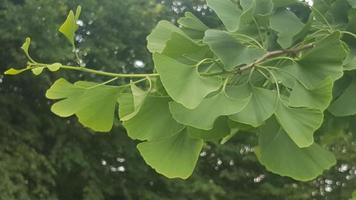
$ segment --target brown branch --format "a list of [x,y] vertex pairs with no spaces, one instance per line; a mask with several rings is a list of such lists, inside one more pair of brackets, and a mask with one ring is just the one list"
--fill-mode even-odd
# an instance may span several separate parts
[[236,73],[240,73],[253,67],[271,58],[274,58],[283,55],[292,53],[295,54],[300,52],[314,47],[315,46],[313,43],[309,43],[309,44],[299,47],[288,49],[283,50],[279,50],[268,52],[260,58],[258,59],[254,62],[250,64],[245,65],[237,69]]

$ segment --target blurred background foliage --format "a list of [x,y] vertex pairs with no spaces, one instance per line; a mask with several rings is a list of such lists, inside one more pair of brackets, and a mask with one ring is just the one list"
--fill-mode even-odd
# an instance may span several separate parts
[[[269,173],[257,163],[252,148],[249,144],[253,135],[246,133],[241,133],[224,145],[207,144],[193,176],[185,181],[167,179],[157,174],[143,162],[139,155],[134,142],[127,137],[125,132],[118,124],[110,134],[98,134],[82,127],[72,118],[65,120],[56,117],[50,113],[50,102],[44,98],[45,91],[60,75],[72,80],[91,80],[100,81],[100,77],[95,77],[85,74],[62,72],[35,77],[29,74],[13,77],[0,77],[0,200],[142,200],[190,200],[268,199],[285,200],[328,199],[333,200],[351,199],[351,194],[356,187],[356,150],[355,137],[351,131],[345,131],[342,125],[343,119],[331,123],[338,124],[318,138],[337,154],[338,164],[318,179],[310,182],[303,183]],[[152,63],[150,56],[145,47],[146,37],[159,19],[167,19],[174,22],[187,11],[193,12],[208,24],[214,26],[219,22],[202,0],[182,0],[178,1],[164,0],[80,0],[0,0],[0,72],[5,71],[9,67],[20,67],[25,65],[25,58],[19,49],[25,37],[30,36],[33,40],[31,54],[37,59],[50,62],[74,63],[74,58],[71,48],[57,30],[59,26],[64,20],[69,9],[74,9],[79,3],[83,8],[79,34],[76,39],[83,65],[114,72],[143,72],[151,69]]]

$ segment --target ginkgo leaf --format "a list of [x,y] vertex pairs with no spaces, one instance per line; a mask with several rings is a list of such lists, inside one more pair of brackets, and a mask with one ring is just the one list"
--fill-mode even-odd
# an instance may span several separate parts
[[185,16],[178,19],[178,21],[177,21],[180,26],[180,29],[187,35],[191,38],[194,39],[198,40],[202,38],[203,38],[205,30],[209,29],[209,27],[207,26],[198,18],[192,13],[190,12],[185,12]]
[[313,134],[321,125],[323,121],[323,113],[319,110],[300,107],[290,107],[285,103],[281,101],[278,106],[275,112],[276,117],[281,126],[284,130],[299,148],[307,147],[313,144],[314,142]]
[[299,82],[303,84],[306,88],[311,89],[318,87],[319,83],[329,77],[334,81],[340,78],[343,74],[343,68],[342,64],[346,56],[346,52],[340,40],[340,32],[336,32],[317,42],[313,48],[304,52],[299,60],[292,62],[287,62],[280,68],[286,73],[291,74],[298,79]]
[[54,63],[47,66],[47,67],[50,71],[54,72],[60,70],[60,69],[62,66],[62,64],[60,63]]
[[199,31],[203,32],[208,29],[210,28],[204,24],[200,19],[196,17],[193,13],[189,12],[185,12],[185,16],[181,18],[180,17],[178,21],[177,22],[184,28]]
[[170,38],[166,43],[164,50],[160,53],[174,59],[175,60],[182,63],[194,65],[195,64],[199,61],[204,59],[204,58],[208,57],[211,52],[208,46],[206,45],[197,44],[196,42],[186,36],[176,33],[172,33]]
[[327,78],[318,85],[318,87],[312,89],[308,89],[299,83],[296,83],[293,89],[289,98],[289,105],[291,105],[295,107],[305,107],[318,109],[322,111],[323,111],[329,106],[332,99],[333,81],[329,78]]
[[28,70],[29,69],[23,68],[25,69],[17,69],[11,68],[7,70],[3,73],[6,75],[16,75]]
[[122,95],[122,97],[120,96],[119,100],[122,98],[122,99],[124,106],[128,106],[122,110],[130,110],[127,112],[119,112],[120,120],[122,121],[126,121],[130,119],[136,115],[139,111],[147,96],[149,92],[150,91],[145,91],[138,87],[133,83],[130,84],[130,90],[131,88],[132,95]]
[[29,56],[29,49],[31,42],[31,38],[27,37],[25,40],[25,41],[21,47],[21,48],[27,56],[28,54]]
[[39,75],[43,72],[44,68],[45,67],[36,67],[32,69],[31,68],[32,73],[37,76],[38,75]]
[[145,161],[148,164],[159,173],[169,178],[179,178],[186,179],[192,174],[198,159],[201,150],[203,145],[203,140],[199,139],[191,138],[187,132],[185,128],[184,130],[172,136],[161,139],[143,142],[138,144],[137,148]]
[[227,93],[231,96],[237,98],[243,96],[251,95],[250,100],[247,105],[243,110],[238,113],[229,116],[230,119],[234,121],[250,125],[254,127],[257,127],[263,124],[266,120],[272,116],[276,108],[276,96],[277,98],[276,92],[267,89],[255,87],[246,84],[241,86],[236,86],[228,88]]
[[335,156],[330,152],[322,148],[322,147],[315,143],[306,148],[300,148],[294,143],[277,123],[269,121],[260,131],[259,136],[259,146],[255,150],[258,160],[270,171],[283,176],[287,176],[300,181],[308,181],[313,179],[322,174],[324,170],[331,168],[336,162]]
[[58,101],[51,106],[51,111],[57,115],[63,117],[68,117],[73,115],[77,116],[81,124],[94,130],[95,131],[106,132],[110,131],[113,125],[115,108],[117,99],[120,94],[122,88],[113,86],[99,85],[96,83],[79,81],[74,84],[69,83],[69,82],[62,78],[56,81],[46,92],[46,97]]
[[221,79],[214,77],[202,77],[199,73],[197,67],[181,63],[167,56],[155,53],[153,56],[155,67],[160,76],[163,85],[170,97],[175,101],[190,109],[197,107],[206,96],[212,92],[218,90],[221,85]]
[[150,35],[147,36],[147,46],[148,50],[152,53],[162,53],[166,46],[166,42],[171,39],[171,34],[174,33],[180,34],[184,36],[185,36],[185,33],[180,29],[176,26],[168,21],[162,20],[157,25],[153,30]]
[[229,0],[207,0],[207,4],[210,8],[214,10],[217,15],[223,23],[228,31],[233,32],[237,31],[239,27],[240,23],[240,17],[242,13],[242,9],[239,9],[238,5]]
[[294,13],[286,9],[285,10],[281,10],[276,12],[275,14],[270,17],[270,24],[271,28],[277,32],[278,32],[278,42],[281,46],[283,48],[287,48],[291,46],[293,44],[295,36],[302,31],[305,25],[301,21]]
[[213,127],[216,119],[221,116],[226,116],[238,113],[246,106],[250,98],[250,96],[243,98],[232,98],[226,95],[225,91],[222,91],[217,94],[213,96],[207,98],[203,100],[199,106],[194,109],[189,109],[176,102],[171,102],[169,105],[170,110],[174,119],[180,123],[199,129],[207,130],[211,130]]
[[230,128],[227,120],[226,117],[221,117],[217,119],[214,125],[214,128],[210,130],[206,130],[198,129],[191,127],[187,127],[187,130],[190,136],[194,138],[202,139],[205,141],[218,142],[218,140],[219,140],[230,134]]
[[71,10],[68,15],[65,21],[61,26],[59,29],[59,33],[60,32],[67,38],[70,43],[70,44],[74,46],[75,34],[79,27],[76,22],[79,18],[80,10],[81,12],[81,7],[79,6],[77,7],[77,11],[74,15],[74,12]]
[[273,10],[273,1],[271,0],[256,0],[258,1],[254,1],[256,2],[255,15],[259,15],[263,17],[263,16],[271,14]]
[[[129,137],[133,139],[146,140],[151,140],[160,138],[169,137],[175,134],[184,128],[184,126],[178,123],[173,119],[169,110],[168,103],[171,99],[167,97],[151,96],[147,96],[142,103],[138,112],[134,116],[127,120],[123,121],[123,125],[126,129]],[[132,96],[131,101],[127,95],[121,95],[118,99],[119,104],[120,118],[122,118],[134,110],[134,104]]]
[[221,60],[224,63],[226,70],[230,70],[242,64],[247,64],[251,63],[261,57],[266,53],[265,50],[257,48],[252,47],[248,47],[244,45],[239,41],[233,37],[233,35],[228,33],[224,31],[216,30],[207,30],[203,39],[204,43],[208,44],[210,48]]
[[333,102],[332,103],[328,109],[334,116],[338,116],[338,117],[355,115],[356,113],[356,106],[355,102],[356,92],[356,79],[354,78],[353,80],[343,93]]

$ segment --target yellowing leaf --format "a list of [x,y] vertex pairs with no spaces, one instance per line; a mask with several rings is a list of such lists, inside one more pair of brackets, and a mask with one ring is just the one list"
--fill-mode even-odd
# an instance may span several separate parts
[[59,70],[62,66],[62,64],[60,63],[54,63],[47,66],[47,67],[50,71],[54,72]]
[[32,73],[37,76],[38,75],[39,75],[43,72],[44,68],[45,67],[36,67],[32,69],[31,68]]
[[11,68],[7,70],[3,73],[6,75],[16,75],[21,73],[27,70],[28,69],[17,69]]

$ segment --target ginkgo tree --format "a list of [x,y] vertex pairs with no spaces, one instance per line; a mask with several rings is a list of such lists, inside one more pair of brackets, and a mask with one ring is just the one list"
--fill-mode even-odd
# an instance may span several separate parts
[[[22,69],[9,68],[4,74],[14,75],[31,70],[36,76],[47,70],[53,72],[68,70],[90,73],[100,76],[106,76],[109,80],[101,83],[82,81],[72,83],[62,78],[54,82],[46,93],[46,97],[54,101],[50,111],[61,117],[76,116],[82,125],[98,132],[108,132],[112,129],[115,119],[119,119],[130,138],[141,141],[137,147],[145,162],[159,173],[170,178],[188,178],[193,172],[203,146],[205,142],[225,143],[236,134],[243,133],[259,136],[254,151],[259,161],[270,172],[302,181],[312,180],[337,163],[334,155],[315,139],[315,133],[327,132],[334,118],[345,117],[345,123],[351,122],[356,112],[354,101],[356,92],[356,0],[315,0],[312,5],[296,0],[207,0],[207,5],[215,12],[222,24],[217,27],[210,27],[203,23],[199,18],[188,12],[174,24],[168,21],[160,21],[147,38],[147,48],[152,54],[155,69],[150,74],[125,74],[100,71],[81,66],[71,66],[59,63],[44,63],[33,60],[29,52],[31,40],[27,38],[22,48],[28,59],[28,65]],[[76,22],[80,17],[81,7],[74,12],[72,10],[59,30],[68,40],[76,50],[75,34],[78,29]],[[120,85],[115,84],[118,79],[130,80]]]

